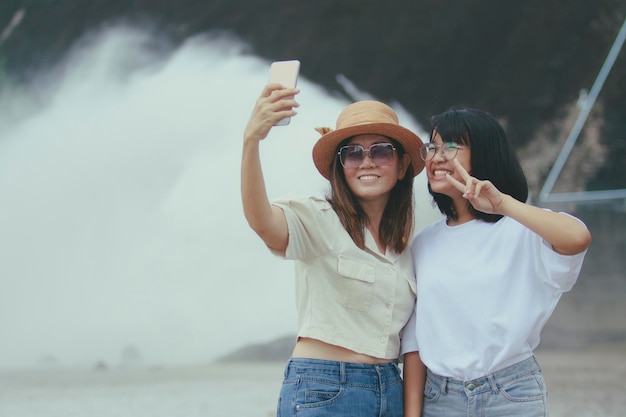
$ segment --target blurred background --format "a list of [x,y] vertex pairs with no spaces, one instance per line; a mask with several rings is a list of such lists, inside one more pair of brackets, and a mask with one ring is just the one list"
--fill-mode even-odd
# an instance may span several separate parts
[[[240,138],[255,101],[267,79],[271,60],[301,59],[300,113],[287,128],[275,129],[262,150],[271,198],[290,191],[325,194],[326,186],[310,162],[310,150],[317,137],[314,126],[334,126],[337,114],[349,101],[372,97],[392,104],[404,124],[426,137],[430,116],[454,105],[476,106],[500,118],[526,169],[533,204],[575,214],[586,222],[594,238],[577,285],[564,297],[543,333],[542,349],[566,351],[613,347],[623,352],[626,346],[626,91],[626,51],[622,49],[626,4],[624,0],[536,0],[523,2],[439,0],[401,1],[149,0],[2,0],[0,7],[0,369],[74,367],[111,368],[132,364],[163,366],[205,363],[233,354],[248,358],[251,351],[281,359],[295,329],[291,264],[273,258],[246,224],[239,203]],[[420,175],[416,186],[419,227],[437,218]]]

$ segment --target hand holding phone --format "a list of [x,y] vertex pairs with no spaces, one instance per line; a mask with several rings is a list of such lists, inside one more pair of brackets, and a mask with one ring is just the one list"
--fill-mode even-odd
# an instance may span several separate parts
[[[277,83],[289,88],[294,88],[296,87],[300,66],[300,60],[287,60],[285,61],[276,61],[271,64],[270,71],[269,83]],[[290,124],[290,118],[288,117],[277,122],[274,126],[284,126]]]

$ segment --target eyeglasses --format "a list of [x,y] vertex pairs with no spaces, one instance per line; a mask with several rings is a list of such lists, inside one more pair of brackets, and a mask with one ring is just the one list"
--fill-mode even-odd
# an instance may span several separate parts
[[436,145],[432,143],[427,143],[423,144],[420,148],[420,154],[421,158],[425,161],[429,161],[433,159],[437,152],[441,149],[441,153],[444,158],[448,160],[454,159],[457,154],[459,149],[470,149],[469,147],[460,145],[454,142],[446,142],[441,145]]
[[372,145],[366,150],[362,145],[347,145],[340,148],[338,152],[342,166],[346,168],[355,168],[360,166],[364,161],[366,152],[372,162],[377,166],[386,166],[392,164],[393,160],[393,152],[397,149],[390,143],[377,143]]

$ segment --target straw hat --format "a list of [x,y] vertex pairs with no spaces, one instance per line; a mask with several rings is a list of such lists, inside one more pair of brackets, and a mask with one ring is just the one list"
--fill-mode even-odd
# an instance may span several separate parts
[[415,176],[423,169],[424,163],[419,155],[419,149],[423,142],[415,133],[399,125],[398,117],[392,108],[383,103],[376,101],[367,100],[353,103],[347,106],[340,114],[337,120],[335,130],[325,127],[315,129],[322,135],[313,148],[313,160],[317,169],[325,178],[329,179],[331,166],[338,151],[338,145],[344,140],[353,136],[363,134],[374,134],[386,136],[400,143],[410,158]]

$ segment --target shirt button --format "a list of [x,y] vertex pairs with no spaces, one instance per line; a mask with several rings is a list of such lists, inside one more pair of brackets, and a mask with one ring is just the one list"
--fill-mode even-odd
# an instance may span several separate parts
[[385,337],[381,337],[380,339],[380,343],[385,343],[387,340],[387,338]]
[[471,383],[466,386],[466,387],[469,391],[473,391],[476,387],[477,386],[472,383]]

